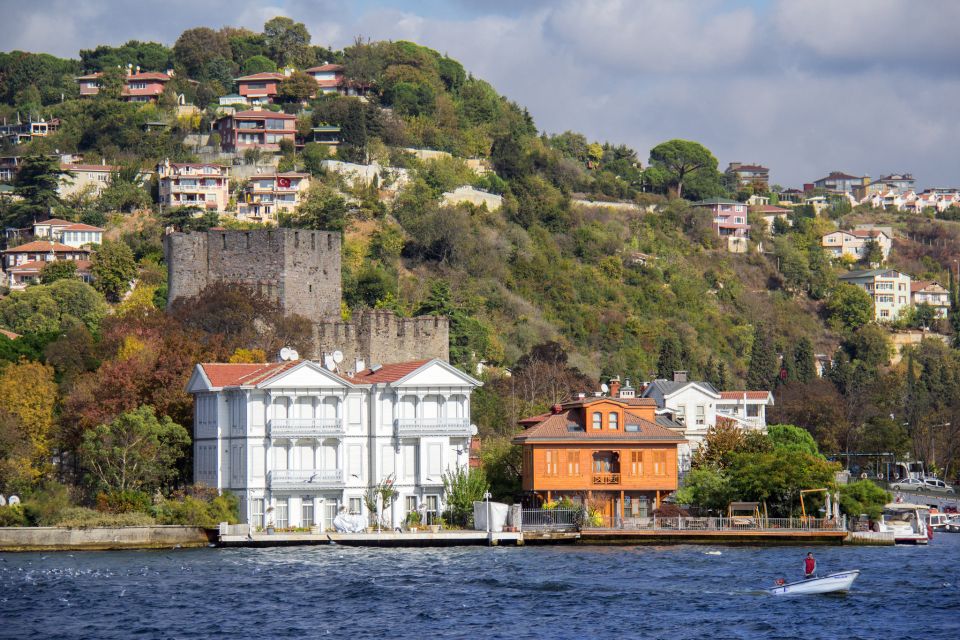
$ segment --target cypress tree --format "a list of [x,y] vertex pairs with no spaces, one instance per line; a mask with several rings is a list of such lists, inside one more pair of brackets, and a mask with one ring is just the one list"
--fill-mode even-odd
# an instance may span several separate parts
[[728,374],[725,362],[721,360],[717,362],[716,371],[716,388],[719,390],[724,390],[728,385]]
[[816,370],[815,357],[811,341],[808,338],[804,337],[798,341],[793,354],[795,379],[799,382],[805,384],[813,380],[816,375]]
[[659,378],[663,379],[672,380],[674,371],[682,370],[683,367],[682,362],[681,346],[678,339],[673,335],[664,339],[661,344],[657,366]]
[[777,359],[771,337],[766,331],[762,323],[758,322],[755,328],[754,337],[749,367],[746,380],[747,388],[751,390],[772,390],[778,374]]
[[716,371],[716,364],[713,355],[710,355],[704,368],[704,379],[716,388],[717,388]]

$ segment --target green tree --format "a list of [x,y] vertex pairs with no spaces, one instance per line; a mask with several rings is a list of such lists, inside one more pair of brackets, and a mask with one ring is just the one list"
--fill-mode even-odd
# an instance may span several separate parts
[[779,448],[797,450],[813,456],[820,456],[817,445],[809,431],[800,427],[787,424],[776,424],[768,426],[768,435],[775,448]]
[[852,517],[856,517],[863,514],[874,520],[879,519],[884,507],[892,498],[891,494],[878,486],[870,480],[861,480],[840,487],[840,506],[842,511]]
[[812,342],[805,336],[798,341],[793,354],[794,364],[794,374],[796,381],[806,384],[812,381],[816,376],[816,369],[815,356]]
[[99,291],[111,302],[118,302],[130,287],[137,274],[136,262],[129,246],[122,242],[105,241],[93,256],[91,270],[94,280],[94,286]]
[[864,245],[864,256],[862,260],[866,265],[881,264],[884,260],[883,252],[878,242],[874,238],[870,238]]
[[277,72],[278,67],[272,60],[265,56],[261,55],[254,55],[244,61],[242,69],[243,75],[251,75],[261,73]]
[[82,465],[87,471],[92,484],[104,490],[115,491],[137,490],[151,492],[166,486],[177,477],[177,466],[190,444],[190,437],[186,429],[175,423],[167,416],[157,416],[153,407],[145,405],[122,414],[108,424],[102,424],[84,433],[80,450]]
[[181,67],[189,77],[196,78],[205,77],[204,72],[207,64],[216,58],[232,59],[232,52],[229,41],[222,33],[206,27],[199,27],[186,30],[178,38],[173,47],[173,55],[177,65]]
[[929,304],[924,302],[913,307],[912,320],[911,325],[916,328],[929,329],[936,320],[936,316],[934,308]]
[[776,381],[778,373],[778,364],[772,338],[762,322],[758,322],[755,327],[748,371],[746,381],[748,389],[755,390],[772,390]]
[[346,161],[366,163],[366,157],[368,136],[367,127],[367,119],[363,104],[358,100],[354,99],[349,101],[344,118],[341,124],[341,144],[338,149],[338,155]]
[[661,343],[657,365],[657,374],[660,379],[672,380],[675,371],[683,370],[683,359],[682,346],[679,340],[674,336],[668,336],[663,339]]
[[283,101],[291,103],[297,103],[304,102],[316,94],[318,87],[316,80],[310,75],[300,71],[296,71],[282,81],[278,91],[278,95]]
[[454,523],[461,526],[469,526],[472,520],[473,512],[473,503],[484,499],[484,495],[489,491],[490,485],[482,468],[471,469],[464,467],[459,467],[454,470],[443,473],[442,477],[443,481],[449,520]]
[[843,283],[835,287],[825,306],[830,325],[837,331],[852,331],[872,321],[874,315],[873,300],[867,292],[855,285]]
[[77,279],[62,279],[47,285],[32,286],[21,292],[16,292],[0,300],[0,323],[18,333],[40,333],[59,332],[79,322],[92,331],[98,330],[101,321],[106,314],[107,308],[102,297],[93,288]]
[[271,59],[279,65],[306,65],[312,62],[309,49],[310,35],[304,24],[282,16],[278,16],[271,19],[264,24],[263,35],[266,48]]
[[349,211],[346,201],[335,189],[322,182],[317,182],[310,187],[305,199],[298,206],[293,217],[287,222],[299,228],[342,231],[344,229]]
[[889,361],[892,350],[887,331],[875,323],[868,323],[857,329],[849,339],[844,342],[844,347],[852,358],[859,361],[868,367],[875,368],[885,366]]
[[705,467],[691,470],[685,477],[683,485],[676,494],[676,500],[678,504],[693,505],[718,513],[724,513],[727,507],[734,497],[727,475],[715,468]]
[[36,220],[42,220],[49,216],[50,212],[61,205],[61,199],[58,192],[61,179],[69,179],[72,174],[60,168],[58,158],[48,156],[38,155],[23,157],[14,182],[14,195],[22,198],[22,202],[14,203],[7,218],[1,221],[8,226],[22,227]]
[[73,279],[77,278],[77,269],[76,262],[71,260],[58,260],[47,262],[41,270],[40,278],[42,284],[50,284],[58,280]]
[[664,172],[669,186],[676,188],[676,197],[683,197],[684,182],[702,173],[716,173],[718,161],[707,148],[697,142],[675,139],[659,144],[650,151],[649,165]]
[[126,72],[123,68],[113,67],[109,67],[103,71],[98,81],[99,88],[97,94],[97,100],[119,100],[122,96],[123,90],[126,85]]

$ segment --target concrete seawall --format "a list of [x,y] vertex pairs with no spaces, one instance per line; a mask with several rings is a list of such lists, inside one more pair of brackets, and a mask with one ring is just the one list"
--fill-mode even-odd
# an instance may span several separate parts
[[148,526],[72,528],[52,527],[0,527],[0,552],[21,551],[115,550],[122,549],[154,549],[176,547],[202,547],[217,541],[217,530],[190,526],[168,525]]

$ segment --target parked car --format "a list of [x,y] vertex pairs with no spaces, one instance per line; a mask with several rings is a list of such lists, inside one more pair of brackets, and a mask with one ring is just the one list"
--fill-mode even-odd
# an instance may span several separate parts
[[925,487],[924,482],[916,478],[908,478],[899,480],[891,485],[891,489],[895,491],[922,491]]
[[954,488],[948,485],[942,480],[935,478],[928,478],[923,478],[923,490],[932,492],[953,494],[955,492]]

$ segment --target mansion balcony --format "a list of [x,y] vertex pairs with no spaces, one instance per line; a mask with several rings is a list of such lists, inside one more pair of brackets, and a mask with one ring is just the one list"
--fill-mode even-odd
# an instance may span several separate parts
[[268,421],[267,430],[270,438],[303,438],[320,437],[334,435],[343,435],[345,431],[343,420],[339,418],[273,418]]
[[277,470],[269,472],[267,482],[269,488],[276,490],[334,489],[344,487],[344,474],[342,469],[318,469],[314,470]]
[[444,436],[473,436],[473,429],[468,418],[403,418],[394,420],[394,432],[397,437],[410,437],[435,435]]

